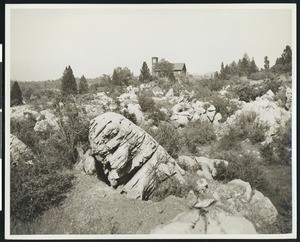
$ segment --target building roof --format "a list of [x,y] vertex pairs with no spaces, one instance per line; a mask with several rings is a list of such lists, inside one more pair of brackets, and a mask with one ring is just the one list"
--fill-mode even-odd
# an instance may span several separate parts
[[173,71],[180,71],[184,69],[185,65],[185,63],[172,63],[173,65]]

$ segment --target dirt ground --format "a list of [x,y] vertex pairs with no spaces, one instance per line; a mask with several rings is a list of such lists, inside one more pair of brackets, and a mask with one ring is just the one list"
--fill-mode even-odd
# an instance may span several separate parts
[[74,186],[61,206],[47,210],[38,220],[30,224],[22,225],[22,228],[16,228],[15,231],[17,234],[22,231],[31,234],[147,234],[158,225],[165,223],[173,219],[176,215],[190,208],[185,205],[184,199],[171,196],[162,201],[158,202],[135,200],[128,198],[99,180],[95,177],[86,175],[76,172],[76,178]]

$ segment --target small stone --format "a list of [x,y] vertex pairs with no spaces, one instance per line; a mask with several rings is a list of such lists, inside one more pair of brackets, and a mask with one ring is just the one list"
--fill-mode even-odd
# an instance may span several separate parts
[[213,203],[215,202],[215,199],[204,199],[206,200],[199,201],[192,207],[197,208],[204,208],[208,207]]
[[190,207],[192,207],[198,200],[197,201],[197,196],[195,194],[192,190],[190,190],[186,198],[186,204]]

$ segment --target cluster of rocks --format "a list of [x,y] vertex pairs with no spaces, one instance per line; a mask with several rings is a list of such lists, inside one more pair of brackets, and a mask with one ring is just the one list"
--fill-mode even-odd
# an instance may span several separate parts
[[53,113],[50,109],[46,109],[39,112],[35,111],[36,110],[31,109],[31,107],[27,105],[23,105],[23,106],[12,107],[11,110],[11,119],[22,120],[24,121],[31,117],[36,120],[36,123],[34,127],[34,131],[39,132],[45,131],[48,129],[46,128],[51,128],[53,130],[58,130],[59,128],[59,122],[57,117]]
[[93,98],[90,100],[89,104],[85,104],[83,107],[86,115],[90,118],[93,118],[103,113],[108,110],[109,111],[115,110],[117,107],[117,105],[112,98],[111,98],[104,92],[98,92],[100,93],[93,94]]
[[174,105],[171,111],[172,112],[171,121],[179,126],[183,126],[188,124],[188,123],[192,121],[193,122],[200,120],[201,121],[206,121],[217,125],[222,118],[221,114],[216,112],[216,110],[215,106],[200,101],[196,101],[190,102],[184,101],[178,103]]
[[227,161],[205,158],[207,157],[195,157],[181,156],[178,163],[190,167],[198,163],[201,167],[201,172],[197,172],[199,179],[197,182],[196,191],[191,190],[188,195],[184,200],[189,209],[165,224],[158,226],[151,232],[155,234],[247,234],[256,234],[259,228],[266,224],[273,224],[276,220],[278,213],[271,201],[256,189],[252,189],[250,183],[237,179],[233,180],[227,183],[221,183],[213,179],[216,174],[215,165],[221,162],[227,166]]
[[152,233],[256,233],[256,229],[266,223],[271,224],[276,220],[277,212],[270,200],[257,190],[251,188],[250,184],[241,180],[234,180],[226,184],[213,180],[217,173],[216,165],[222,163],[226,166],[228,162],[223,160],[200,157],[180,156],[177,160],[173,159],[153,138],[140,128],[119,114],[108,112],[97,117],[91,121],[89,138],[91,146],[90,150],[86,152],[78,166],[88,174],[98,173],[109,184],[132,199],[148,199],[157,187],[169,177],[174,177],[179,186],[186,184],[187,174],[183,168],[198,167],[196,173],[198,177],[195,190],[191,190],[184,201],[191,209],[179,215],[172,221],[155,229]]

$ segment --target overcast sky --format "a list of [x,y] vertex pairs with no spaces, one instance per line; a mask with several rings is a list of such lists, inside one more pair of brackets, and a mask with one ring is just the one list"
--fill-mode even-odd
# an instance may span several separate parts
[[98,77],[104,74],[112,74],[114,68],[127,66],[137,76],[144,60],[151,68],[151,57],[156,55],[159,59],[164,58],[171,62],[185,62],[188,73],[204,73],[219,70],[222,61],[226,64],[239,59],[246,53],[255,60],[259,67],[263,67],[264,56],[268,56],[271,66],[281,54],[286,45],[292,46],[292,9],[246,9],[236,8],[216,9],[216,5],[206,8],[193,6],[186,8],[182,6],[172,7],[164,5],[157,7],[147,5],[143,7],[139,6],[123,7],[88,8],[58,9],[29,9],[11,9],[10,16],[10,47],[11,79],[24,80],[24,81],[56,79],[60,78],[66,66],[70,64],[76,77],[84,75],[88,78]]

